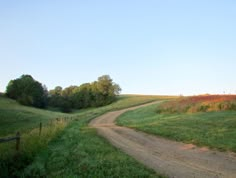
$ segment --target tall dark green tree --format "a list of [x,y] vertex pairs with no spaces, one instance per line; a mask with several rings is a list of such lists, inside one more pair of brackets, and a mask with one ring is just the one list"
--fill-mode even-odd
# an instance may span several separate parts
[[43,108],[46,106],[47,102],[47,89],[44,87],[43,87],[41,83],[33,79],[33,77],[29,75],[22,75],[21,77],[14,80],[11,80],[8,85],[6,91],[6,95],[11,98],[16,100],[22,104],[25,105],[32,106],[36,107]]
[[72,96],[73,103],[73,107],[77,109],[86,108],[92,106],[91,104],[92,102],[91,85],[88,83],[87,83],[80,85],[75,91],[74,89],[73,98]]
[[49,92],[49,106],[54,107],[56,107],[60,109],[61,111],[66,113],[71,112],[72,108],[73,108],[72,103],[72,93],[74,86],[68,87],[63,90],[62,87],[58,86],[51,90]]

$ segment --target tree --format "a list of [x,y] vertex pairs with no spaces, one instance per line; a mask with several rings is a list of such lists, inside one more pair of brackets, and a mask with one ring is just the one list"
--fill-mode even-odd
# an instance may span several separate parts
[[47,93],[46,88],[43,87],[41,83],[33,79],[33,77],[29,75],[22,75],[21,77],[14,80],[11,80],[8,85],[6,91],[7,96],[18,101],[19,102],[24,105],[32,106],[42,108],[46,107],[47,95]]
[[67,98],[62,98],[60,105],[60,110],[65,113],[70,113],[72,111],[71,102],[66,99]]
[[58,95],[58,96],[62,95],[62,90],[64,89],[60,86],[56,86],[55,89],[49,91],[49,94],[52,95]]
[[48,100],[49,100],[48,102],[49,106],[56,107],[61,107],[62,100],[63,100],[62,96],[62,92],[63,90],[61,86],[56,86],[55,89],[49,91]]
[[66,88],[62,91],[62,96],[68,98],[72,97],[73,94],[77,91],[79,87],[77,86],[70,86]]
[[91,85],[88,83],[84,83],[86,84],[83,84],[76,89],[73,94],[72,101],[73,99],[73,107],[77,109],[86,108],[91,106],[92,99],[91,94]]
[[106,105],[112,103],[116,98],[116,96],[120,93],[121,89],[118,84],[114,83],[112,79],[111,79],[109,75],[104,75],[100,77],[99,76],[98,81],[92,83],[92,88],[93,94],[95,101],[95,105],[98,106]]
[[63,90],[62,87],[58,86],[54,88],[55,89],[49,91],[49,106],[54,107],[60,108],[61,111],[67,113],[71,112],[72,108],[73,108],[72,101],[72,97],[73,91],[77,88],[76,86],[72,86],[68,87]]
[[119,95],[119,94],[121,90],[121,89],[118,84],[114,83],[112,79],[111,79],[109,75],[104,75],[98,78],[98,89],[105,95],[114,96]]

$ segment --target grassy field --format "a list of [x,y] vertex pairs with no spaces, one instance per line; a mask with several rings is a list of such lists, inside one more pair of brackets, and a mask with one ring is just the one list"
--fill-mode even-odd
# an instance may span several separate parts
[[167,100],[172,99],[177,97],[173,96],[167,96],[149,95],[123,95],[119,96],[117,101],[109,105],[103,107],[95,108],[84,109],[76,111],[76,109],[73,114],[76,115],[81,113],[85,113],[83,112],[86,111],[98,113],[105,113],[105,112],[117,110],[126,108],[143,104],[152,102],[158,100]]
[[166,113],[158,114],[157,109],[162,104],[157,104],[159,105],[154,105],[128,112],[121,115],[117,121],[118,125],[126,126],[140,130],[149,133],[165,137],[171,139],[188,143],[196,144],[202,146],[207,146],[211,148],[216,148],[220,150],[228,150],[236,152],[236,115],[236,111],[219,111],[190,113],[186,112],[180,113]]
[[[21,150],[16,162],[14,153],[5,150],[12,150],[13,145],[11,143],[7,144],[0,144],[0,151],[2,154],[5,149],[4,155],[4,160],[1,161],[0,168],[0,174],[5,174],[5,177],[14,176],[19,176],[30,177],[34,176],[43,177],[159,177],[156,173],[140,164],[136,161],[112,146],[105,140],[96,134],[96,130],[88,127],[87,125],[90,120],[108,111],[124,108],[153,101],[159,99],[164,99],[166,98],[155,96],[123,96],[118,99],[118,101],[108,106],[77,111],[69,116],[74,118],[72,121],[66,122],[61,126],[56,124],[58,128],[49,138],[50,129],[56,128],[56,126],[45,129],[44,137],[38,137],[38,121],[43,120],[47,122],[56,117],[64,117],[65,115],[60,113],[42,110],[21,106],[9,99],[1,98],[0,108],[3,112],[4,119],[0,119],[0,125],[9,119],[9,123],[1,127],[2,135],[16,132],[16,130],[21,130],[33,128],[31,131],[27,131],[25,137],[26,139],[28,133],[35,133],[34,137],[29,137],[24,141],[26,146],[28,141],[32,143],[26,148]],[[18,121],[15,116],[15,115],[20,115]],[[8,125],[14,124],[9,130]],[[26,150],[30,150],[32,151],[27,153]],[[12,110],[12,115],[8,113]],[[33,123],[37,125],[35,129]],[[33,119],[33,121],[28,120]]]
[[36,127],[38,127],[40,122],[46,124],[57,118],[63,118],[76,116],[81,113],[88,112],[103,113],[108,111],[120,109],[128,107],[142,104],[164,98],[170,98],[167,96],[149,96],[123,95],[118,98],[117,102],[107,106],[98,108],[91,108],[83,110],[74,111],[74,113],[70,114],[66,114],[58,112],[34,108],[20,105],[15,101],[2,96],[0,96],[0,136],[5,136],[10,134],[11,135],[16,133],[16,131],[25,132],[30,130]]
[[41,122],[44,124],[46,124],[56,119],[57,118],[62,118],[70,116],[68,115],[57,112],[55,112],[29,107],[23,106],[17,103],[16,101],[0,96],[0,136],[5,136],[10,134],[11,135],[16,133],[16,131],[25,132],[29,131],[35,127],[39,127],[39,123]]

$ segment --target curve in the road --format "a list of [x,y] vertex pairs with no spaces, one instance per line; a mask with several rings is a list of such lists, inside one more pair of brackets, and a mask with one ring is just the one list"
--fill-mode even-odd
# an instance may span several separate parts
[[206,148],[200,148],[190,144],[186,144],[169,140],[124,127],[115,126],[115,120],[118,116],[127,111],[150,105],[155,103],[151,103],[143,105],[134,107],[117,111],[107,113],[91,121],[89,125],[96,128],[99,134],[109,140],[111,144],[119,148],[136,159],[140,162],[153,169],[158,173],[162,173],[170,177],[183,178],[216,178],[220,177],[229,178],[236,178],[236,156],[232,153],[226,153],[210,150]]

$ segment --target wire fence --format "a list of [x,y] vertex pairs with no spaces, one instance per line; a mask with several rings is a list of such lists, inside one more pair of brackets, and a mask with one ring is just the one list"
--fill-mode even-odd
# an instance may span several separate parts
[[[20,144],[22,137],[21,138],[21,133],[18,131],[15,136],[4,138],[0,138],[0,143],[5,143],[9,142],[14,141],[16,142],[16,146],[15,147],[16,151],[19,151],[20,149]],[[59,122],[72,120],[74,118],[70,117],[71,118],[65,117],[67,118],[56,118],[54,121]],[[39,124],[39,135],[40,137],[42,132],[43,126],[42,122],[41,121]],[[51,122],[51,126],[52,125],[53,119]]]
[[17,136],[5,138],[0,138],[0,143],[10,142],[11,141],[15,141],[16,139],[16,150],[19,151],[20,147],[20,138],[21,140],[20,132],[17,132],[16,135]]

